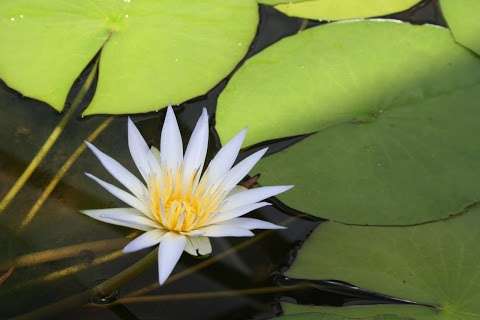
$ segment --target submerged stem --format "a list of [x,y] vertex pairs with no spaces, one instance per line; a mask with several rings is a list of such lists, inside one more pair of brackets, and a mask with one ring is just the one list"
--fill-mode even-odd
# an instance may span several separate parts
[[[206,268],[211,265],[212,265],[226,257],[245,248],[254,243],[266,237],[274,232],[276,230],[268,230],[254,237],[240,243],[212,257],[182,271],[174,274],[170,276],[167,280],[164,285],[172,283],[181,279],[189,275]],[[127,295],[127,297],[132,297],[141,295],[145,295],[150,292],[160,287],[158,283],[154,283],[138,290],[132,292]],[[287,224],[294,220],[294,217],[284,220],[284,224]]]
[[77,244],[63,247],[30,253],[17,257],[9,261],[0,264],[0,271],[2,271],[11,268],[12,266],[16,268],[27,267],[49,262],[68,258],[78,256],[80,251],[81,252],[86,250],[96,252],[107,251],[117,249],[127,244],[130,238],[134,237],[138,233],[134,232],[125,238],[121,238],[102,240]]
[[15,267],[13,266],[9,268],[4,274],[0,276],[0,285],[1,285],[8,280],[15,270]]
[[52,272],[45,275],[28,281],[16,286],[11,289],[14,290],[19,290],[23,288],[41,284],[46,282],[50,282],[55,281],[60,279],[85,270],[89,268],[97,266],[117,259],[123,256],[124,254],[122,250],[118,250],[102,255],[94,259],[90,262],[83,262],[60,269]]
[[22,320],[47,319],[75,307],[81,306],[88,303],[95,297],[101,297],[109,295],[113,291],[134,278],[138,276],[147,268],[157,260],[157,250],[152,250],[149,254],[136,263],[126,269],[113,277],[90,289],[83,292],[60,301],[35,310],[29,313],[18,316],[14,319]]
[[41,163],[60,136],[67,124],[75,114],[81,104],[92,84],[95,77],[98,65],[98,59],[94,65],[94,66],[88,75],[86,80],[73,100],[71,106],[63,116],[60,121],[50,134],[40,149],[31,161],[20,177],[17,180],[0,202],[0,214],[8,207],[18,193],[23,187],[33,173]]
[[119,299],[111,304],[111,305],[122,304],[127,304],[144,303],[164,301],[174,301],[185,300],[204,299],[221,298],[234,297],[244,295],[257,295],[284,292],[286,292],[306,288],[309,286],[302,284],[298,284],[283,287],[277,286],[231,290],[199,292],[194,292],[171,294],[167,294],[150,296],[127,297]]
[[[46,187],[40,196],[31,208],[24,219],[21,224],[20,229],[21,230],[28,226],[35,217],[38,212],[55,188],[64,176],[77,160],[86,149],[86,146],[83,142],[66,161],[62,166],[57,172],[50,182]],[[109,125],[113,121],[113,117],[109,117],[100,124],[86,139],[86,141],[91,142],[95,140]]]
[[[143,270],[156,260],[157,255],[157,251],[153,250],[148,255],[138,262],[110,279],[93,288],[50,305],[41,308],[15,318],[21,320],[30,320],[46,318],[50,316],[58,314],[72,308],[78,307],[89,303],[92,297],[104,296],[123,285],[125,283],[139,275]],[[219,261],[233,253],[243,249],[271,234],[273,230],[268,230],[257,236],[247,240],[218,254],[187,269],[173,275],[167,280],[165,284],[174,282],[195,272],[203,269]],[[158,282],[127,295],[124,299],[129,299],[135,296],[143,295],[159,287]],[[291,217],[283,222],[287,224],[295,219]]]
[[303,31],[307,28],[309,21],[308,19],[302,19],[302,21],[298,31],[296,32],[299,33]]

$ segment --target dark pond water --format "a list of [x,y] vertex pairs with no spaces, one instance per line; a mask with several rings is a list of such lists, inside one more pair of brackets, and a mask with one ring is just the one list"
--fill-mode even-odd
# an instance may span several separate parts
[[[101,177],[109,178],[89,152],[82,153],[58,184],[45,202],[39,204],[38,199],[63,165],[95,129],[104,128],[94,143],[131,169],[132,162],[126,148],[126,118],[98,116],[83,119],[79,116],[68,124],[61,138],[12,204],[0,217],[0,319],[8,319],[52,303],[83,291],[118,273],[145,255],[148,250],[128,255],[118,254],[132,230],[100,223],[79,214],[78,209],[114,207],[120,205],[115,199],[85,178],[84,172],[89,171]],[[281,275],[289,266],[302,243],[321,221],[295,211],[274,200],[275,206],[255,211],[252,215],[277,223],[289,225],[287,231],[259,232],[255,239],[216,239],[213,243],[215,260],[210,257],[196,258],[184,254],[174,273],[183,275],[160,289],[140,291],[156,283],[157,275],[156,266],[152,265],[142,275],[110,295],[93,299],[89,305],[69,310],[51,319],[266,319],[281,314],[280,301],[285,300],[309,304],[335,305],[377,303],[394,303],[388,299],[339,282],[327,281],[311,282],[308,289],[297,287],[301,280],[287,279]],[[28,164],[61,116],[43,103],[22,97],[1,83],[0,91],[0,195],[4,195]],[[319,25],[315,22],[289,18],[267,7],[261,7],[261,24],[248,56],[255,54],[271,44],[306,27]],[[192,100],[176,108],[183,133],[188,136],[203,106],[207,106],[211,115],[215,114],[216,100],[228,80],[227,78],[206,95]],[[412,10],[388,17],[418,23],[444,24],[436,1],[425,1]],[[133,118],[150,144],[158,146],[160,127],[163,121],[164,112],[137,115]],[[271,146],[271,152],[276,152],[301,139],[301,137],[265,143]],[[132,301],[124,298],[135,294],[164,297],[155,301]],[[220,148],[212,119],[210,155]],[[22,227],[23,222],[37,202],[38,209],[32,222]],[[22,264],[11,270],[12,260],[23,256]],[[242,152],[243,157],[261,146],[256,146]],[[81,76],[71,95],[85,79]],[[192,273],[188,272],[195,266],[199,269]]]

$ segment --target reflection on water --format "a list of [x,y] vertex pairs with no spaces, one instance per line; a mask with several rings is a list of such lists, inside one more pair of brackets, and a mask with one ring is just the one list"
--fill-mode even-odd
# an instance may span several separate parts
[[[111,180],[90,152],[83,152],[81,145],[86,138],[98,136],[94,143],[129,169],[133,170],[126,143],[126,117],[97,116],[83,119],[78,117],[69,124],[59,140],[42,164],[5,212],[0,215],[0,319],[9,318],[57,301],[90,288],[120,272],[147,254],[148,250],[126,255],[121,254],[121,249],[136,231],[98,222],[78,213],[79,209],[117,207],[120,203],[83,175],[86,170],[104,179]],[[194,257],[184,254],[172,276],[173,280],[161,288],[156,287],[157,269],[155,263],[136,279],[114,292],[93,299],[89,305],[60,315],[57,319],[263,319],[275,316],[281,312],[279,301],[283,296],[311,303],[336,305],[363,300],[377,301],[382,298],[362,293],[342,284],[323,282],[307,289],[301,282],[284,279],[281,275],[290,264],[298,248],[308,235],[320,223],[277,204],[256,211],[251,215],[279,224],[286,224],[289,229],[261,232],[254,238],[229,238],[213,240],[213,257]],[[40,146],[60,119],[60,115],[40,102],[24,98],[1,84],[0,92],[0,195],[4,195],[31,160]],[[262,19],[258,35],[248,55],[259,51],[278,39],[296,32],[302,25],[302,20],[289,18],[262,6]],[[218,94],[226,84],[224,80],[207,95],[186,103],[177,110],[183,133],[188,136],[203,106],[207,106],[213,115]],[[133,117],[149,144],[158,145],[164,114],[160,112]],[[423,6],[402,17],[439,21],[431,5]],[[213,128],[209,155],[220,148]],[[275,150],[288,142],[275,143]],[[48,185],[53,186],[51,194],[45,192]],[[64,176],[59,176],[59,169],[67,171]],[[51,181],[61,177],[56,186]],[[42,193],[49,196],[41,201]],[[198,269],[189,273],[193,266]]]

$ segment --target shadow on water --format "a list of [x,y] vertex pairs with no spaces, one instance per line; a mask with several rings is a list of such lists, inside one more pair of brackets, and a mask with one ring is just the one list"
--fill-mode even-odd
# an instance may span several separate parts
[[[122,204],[84,176],[85,170],[112,181],[91,153],[85,151],[68,171],[42,206],[31,224],[18,232],[20,224],[46,186],[69,157],[83,142],[87,136],[109,118],[105,115],[86,118],[78,117],[68,125],[61,138],[6,212],[0,216],[0,273],[4,271],[14,258],[32,253],[79,244],[87,244],[83,247],[37,256],[16,269],[0,287],[0,318],[5,319],[54,302],[87,289],[123,270],[146,254],[146,250],[125,256],[119,253],[127,236],[131,236],[132,230],[97,222],[80,214],[80,209],[118,207]],[[307,304],[330,305],[336,306],[371,303],[403,303],[335,281],[318,281],[302,288],[304,281],[285,278],[282,274],[290,266],[299,248],[308,236],[322,221],[288,208],[277,200],[273,200],[274,206],[254,211],[252,215],[280,224],[286,224],[289,229],[266,233],[258,232],[257,240],[197,272],[149,292],[149,296],[168,295],[168,299],[155,302],[137,301],[107,305],[156,282],[157,275],[156,266],[152,266],[139,277],[108,297],[99,297],[88,306],[62,314],[58,319],[239,319],[266,319],[281,313],[280,301],[285,299]],[[3,195],[14,182],[59,120],[60,115],[43,103],[22,97],[2,83],[0,87],[0,125],[2,132],[0,139],[0,194]],[[300,28],[316,26],[320,23],[287,17],[269,7],[261,6],[261,20],[257,36],[246,57],[251,56],[282,38],[296,33]],[[126,143],[126,118],[118,115],[97,138],[95,144],[133,171]],[[206,95],[187,102],[176,108],[183,135],[188,137],[203,105],[214,115],[218,96],[227,83],[228,78],[221,82]],[[443,25],[437,1],[425,1],[411,10],[390,17],[418,23],[428,22]],[[164,112],[135,115],[134,120],[149,144],[158,146]],[[271,153],[277,152],[304,138],[299,136],[261,143],[243,151],[239,159],[268,144]],[[212,241],[215,255],[242,244],[246,239],[225,238]],[[181,272],[209,257],[197,258],[184,254],[175,272]],[[219,141],[213,128],[213,117],[209,158],[220,148]],[[85,75],[85,71],[71,92],[77,90]]]

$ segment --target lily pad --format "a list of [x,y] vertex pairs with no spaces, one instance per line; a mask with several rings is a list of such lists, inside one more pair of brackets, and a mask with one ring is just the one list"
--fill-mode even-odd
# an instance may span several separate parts
[[[292,277],[314,279],[333,279],[345,281],[359,287],[421,304],[428,310],[435,311],[429,319],[467,320],[480,318],[480,284],[477,280],[479,276],[480,250],[478,243],[480,239],[480,209],[475,208],[458,217],[434,223],[409,227],[368,227],[348,226],[332,222],[322,224],[305,244],[288,274]],[[402,311],[405,306],[402,305],[390,308],[391,313],[398,316],[407,315]],[[362,307],[351,307],[351,315],[355,308],[362,311]],[[386,313],[384,309],[377,309],[378,314]],[[379,319],[372,316],[365,319]]]
[[339,20],[357,18],[363,18],[377,16],[381,16],[407,10],[421,1],[419,0],[365,0],[361,1],[355,0],[295,0],[291,1],[287,0],[265,0],[261,3],[276,5],[276,9],[290,16],[312,19],[323,20]]
[[479,117],[480,85],[462,91],[458,90],[433,98],[425,98],[407,105],[376,113],[324,129],[290,148],[263,160],[254,171],[262,173],[262,183],[269,185],[287,181],[297,186],[280,198],[290,206],[317,216],[351,224],[374,225],[411,225],[444,218],[462,211],[468,206],[480,200],[480,144],[476,141],[480,134]]
[[349,120],[368,113],[416,103],[475,84],[480,82],[480,61],[467,50],[457,45],[447,29],[429,25],[419,26],[383,20],[363,21],[334,23],[313,28],[284,39],[250,59],[233,77],[219,99],[217,114],[217,129],[224,143],[242,128],[248,126],[250,130],[246,140],[249,145],[264,140],[312,132],[333,124]]
[[429,320],[434,319],[437,312],[433,309],[415,306],[400,306],[396,305],[374,306],[362,306],[340,307],[322,307],[298,305],[284,303],[282,306],[284,310],[284,316],[278,319],[293,320]]
[[102,49],[97,90],[95,96],[85,114],[106,113],[118,114],[143,112],[156,110],[168,104],[177,104],[204,93],[229,73],[245,54],[255,34],[258,20],[258,9],[255,0],[190,0],[186,1],[168,0],[163,1],[107,0],[78,1],[62,0],[2,0],[0,4],[0,42],[2,46],[0,53],[0,77],[11,87],[30,97],[45,101],[58,110],[62,109],[71,86],[76,78],[98,51]]
[[457,41],[476,52],[478,54],[480,54],[480,20],[477,15],[480,11],[480,1],[474,0],[440,0],[441,9],[450,29],[451,29],[454,36]]

